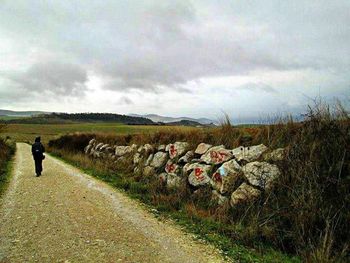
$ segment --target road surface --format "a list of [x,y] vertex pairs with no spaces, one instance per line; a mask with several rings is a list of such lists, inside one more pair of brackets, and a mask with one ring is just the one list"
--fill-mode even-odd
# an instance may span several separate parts
[[35,177],[33,163],[29,145],[18,143],[13,170],[13,174],[9,188],[0,201],[0,262],[182,262],[225,262],[217,250],[211,246],[194,240],[192,235],[186,233],[173,223],[158,220],[142,205],[136,201],[129,198],[123,193],[67,164],[48,155],[44,162],[44,171],[41,177]]

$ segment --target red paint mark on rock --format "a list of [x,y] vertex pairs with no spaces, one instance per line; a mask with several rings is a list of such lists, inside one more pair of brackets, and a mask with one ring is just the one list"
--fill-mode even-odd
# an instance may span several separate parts
[[217,173],[214,173],[212,177],[213,177],[213,178],[216,182],[221,184],[222,182],[222,178],[220,174],[221,173],[215,172]]
[[170,164],[168,163],[165,168],[166,172],[169,173],[173,173],[176,169],[177,166],[175,165],[177,164],[171,163]]
[[170,147],[169,152],[171,157],[175,157],[177,153],[177,149],[176,149],[174,144],[170,145]]
[[215,151],[211,151],[210,153],[210,157],[214,163],[220,163],[224,161],[227,156],[230,156],[227,153],[223,152]]
[[195,168],[194,172],[195,176],[198,181],[202,181],[206,178],[203,176],[203,170],[200,168]]

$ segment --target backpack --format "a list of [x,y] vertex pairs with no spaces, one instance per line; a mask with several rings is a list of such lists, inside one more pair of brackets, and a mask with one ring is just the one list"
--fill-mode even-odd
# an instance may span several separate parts
[[32,152],[35,158],[36,157],[41,157],[43,156],[42,147],[41,143],[34,143],[32,147]]

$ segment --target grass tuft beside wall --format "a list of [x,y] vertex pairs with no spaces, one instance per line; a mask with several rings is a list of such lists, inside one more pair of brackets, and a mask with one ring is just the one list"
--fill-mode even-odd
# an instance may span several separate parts
[[0,196],[2,195],[6,188],[9,182],[9,177],[11,169],[11,163],[10,161],[15,151],[15,145],[13,142],[7,141],[0,139]]

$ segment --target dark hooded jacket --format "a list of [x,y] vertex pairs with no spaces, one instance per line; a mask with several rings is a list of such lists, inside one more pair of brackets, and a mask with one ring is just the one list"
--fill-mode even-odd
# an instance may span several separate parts
[[32,146],[32,154],[35,160],[36,159],[43,159],[43,153],[45,152],[45,148],[44,147],[40,141],[40,137],[38,137],[35,139],[35,143]]

